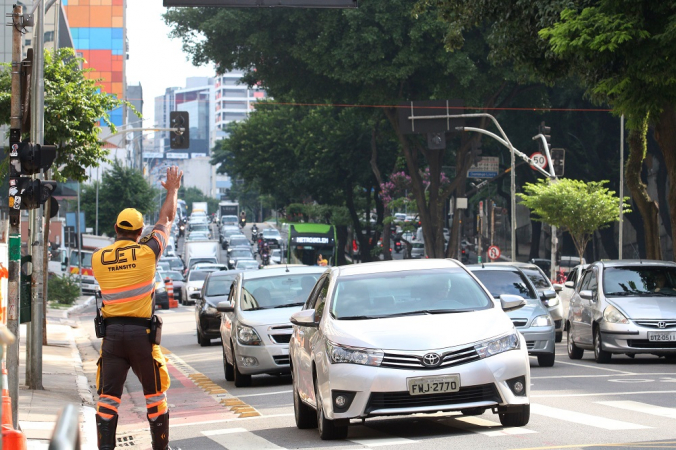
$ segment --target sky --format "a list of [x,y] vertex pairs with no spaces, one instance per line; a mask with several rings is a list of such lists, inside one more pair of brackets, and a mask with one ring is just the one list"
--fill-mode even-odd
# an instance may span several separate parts
[[164,94],[167,87],[185,87],[185,78],[195,76],[214,76],[214,66],[207,66],[197,67],[187,60],[187,54],[183,52],[180,40],[168,38],[170,29],[161,18],[166,9],[162,4],[162,0],[128,0],[126,14],[127,22],[127,34],[129,42],[129,58],[127,62],[126,73],[128,85],[136,85],[140,82],[143,89],[144,104],[143,108],[144,126],[149,127],[154,124],[154,97]]

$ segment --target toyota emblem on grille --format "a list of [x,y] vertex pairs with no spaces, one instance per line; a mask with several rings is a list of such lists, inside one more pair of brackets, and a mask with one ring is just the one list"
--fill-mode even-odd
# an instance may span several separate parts
[[424,366],[429,367],[438,367],[441,362],[441,356],[435,353],[429,353],[425,355],[424,355],[422,359],[422,362]]
[[662,321],[659,321],[657,325],[659,329],[660,328],[662,329],[667,327],[666,322]]

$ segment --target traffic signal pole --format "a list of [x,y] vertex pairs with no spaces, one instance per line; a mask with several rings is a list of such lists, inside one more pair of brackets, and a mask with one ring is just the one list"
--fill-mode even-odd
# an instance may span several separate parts
[[9,245],[7,323],[8,330],[17,338],[8,346],[5,366],[8,372],[8,388],[12,404],[13,424],[15,428],[18,424],[19,346],[19,290],[21,246],[20,223],[20,196],[17,203],[17,186],[20,169],[20,162],[18,158],[18,150],[21,140],[21,70],[23,15],[22,6],[14,5],[12,15],[12,57],[11,80],[10,133],[10,163],[9,167],[10,183],[8,202],[9,206]]

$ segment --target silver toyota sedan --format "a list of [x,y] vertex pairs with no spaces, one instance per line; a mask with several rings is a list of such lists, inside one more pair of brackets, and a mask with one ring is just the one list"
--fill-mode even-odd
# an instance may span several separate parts
[[672,359],[676,358],[676,263],[663,261],[634,260],[596,262],[586,270],[577,284],[571,299],[567,321],[568,354],[571,359],[581,359],[585,350],[593,350],[595,359],[599,363],[608,363],[614,354],[625,354],[632,356],[639,354],[651,354]]

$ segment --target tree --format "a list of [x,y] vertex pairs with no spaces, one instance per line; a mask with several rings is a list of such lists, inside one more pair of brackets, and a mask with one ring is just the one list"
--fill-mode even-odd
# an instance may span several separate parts
[[[111,95],[101,92],[96,80],[86,78],[85,74],[95,69],[80,69],[83,58],[78,58],[72,48],[63,48],[55,51],[45,50],[44,78],[45,86],[44,142],[60,146],[52,169],[54,178],[58,180],[69,178],[74,180],[83,181],[87,180],[86,168],[98,166],[109,153],[99,138],[101,121],[115,133],[116,128],[109,119],[108,112],[124,104],[134,109],[130,104]],[[5,63],[0,71],[0,124],[10,124],[11,79],[10,63]]]
[[[608,181],[594,182],[586,182],[564,178],[552,183],[547,180],[540,180],[536,183],[527,183],[524,187],[525,193],[517,194],[521,199],[523,204],[531,210],[536,216],[534,220],[542,221],[559,228],[563,231],[569,232],[575,244],[580,260],[582,260],[585,249],[594,232],[599,229],[607,227],[611,223],[619,220],[619,211],[620,201],[615,192],[603,187]],[[624,199],[622,206],[625,212],[630,211]]]
[[188,211],[192,211],[192,204],[195,202],[207,202],[208,210],[211,213],[215,213],[218,209],[218,205],[219,201],[211,197],[206,196],[199,188],[193,186],[189,187],[181,186],[178,193],[178,197],[185,201],[188,209]]
[[[109,236],[114,236],[114,226],[119,212],[126,208],[135,208],[145,215],[156,211],[159,207],[156,201],[158,192],[151,188],[140,171],[122,165],[119,161],[115,160],[111,169],[103,173],[101,185],[98,190],[98,207],[99,229],[100,233],[105,233]],[[85,213],[87,227],[94,227],[96,214],[96,185],[98,181],[84,187],[81,194],[81,201],[82,209]]]
[[[413,3],[408,0],[365,0],[354,10],[277,10],[263,9],[247,10],[210,8],[170,9],[164,19],[173,29],[173,35],[181,39],[196,64],[214,61],[220,73],[236,68],[245,70],[245,81],[251,85],[260,84],[274,98],[293,102],[377,105],[370,113],[384,121],[387,132],[398,141],[409,174],[412,178],[412,191],[418,207],[428,252],[433,257],[444,257],[443,208],[450,195],[458,189],[464,190],[465,174],[469,164],[466,154],[471,139],[451,135],[449,149],[430,152],[420,136],[408,137],[398,127],[396,104],[412,100],[463,98],[469,104],[492,108],[507,105],[530,87],[519,86],[513,74],[487,64],[484,37],[480,32],[472,35],[472,45],[450,54],[443,45],[445,27],[433,14],[413,15]],[[441,166],[456,165],[459,176],[445,189],[440,189]],[[419,170],[428,166],[431,174],[428,198]],[[458,239],[450,239],[453,246]]]

